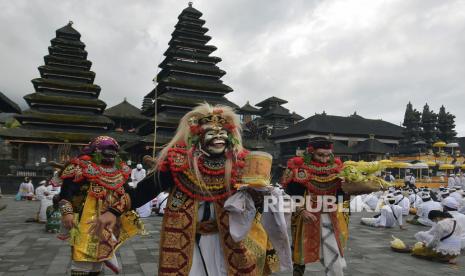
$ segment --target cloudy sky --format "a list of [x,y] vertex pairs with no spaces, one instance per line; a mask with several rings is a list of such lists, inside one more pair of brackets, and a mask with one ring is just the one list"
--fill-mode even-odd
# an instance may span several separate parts
[[[462,137],[465,132],[465,1],[431,0],[323,0],[319,1],[307,0],[196,0],[193,6],[201,11],[212,39],[209,43],[219,48],[214,54],[224,60],[218,65],[228,73],[222,79],[235,90],[227,98],[241,106],[248,100],[253,104],[273,95],[288,100],[286,107],[306,117],[324,111],[331,114],[348,116],[354,112],[368,118],[382,119],[398,124],[402,121],[406,104],[411,101],[418,110],[427,102],[436,112],[443,103],[448,111],[456,115],[457,130]],[[69,1],[61,0],[0,0],[0,31],[1,37],[0,90],[24,107],[23,96],[34,91],[30,80],[39,76],[37,68],[42,62],[56,30],[72,20],[76,29],[80,32],[97,76],[95,83],[102,87],[101,98],[110,106],[119,103],[124,97],[140,108],[143,96],[155,87],[152,81],[158,71],[157,65],[162,59],[179,14],[187,5],[188,0],[137,0],[131,1],[115,0]]]

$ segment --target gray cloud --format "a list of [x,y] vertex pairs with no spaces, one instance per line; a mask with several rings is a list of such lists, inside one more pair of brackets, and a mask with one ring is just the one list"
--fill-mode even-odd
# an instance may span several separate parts
[[[420,110],[427,101],[436,112],[443,103],[449,111],[457,116],[457,129],[460,135],[465,135],[464,83],[465,67],[465,38],[462,33],[465,28],[465,2],[424,0],[408,1],[343,0],[327,1],[282,0],[274,1],[225,1],[194,1],[194,6],[203,12],[213,45],[219,47],[215,54],[224,60],[218,65],[228,73],[222,79],[235,90],[227,97],[241,106],[249,99],[254,104],[272,95],[288,100],[286,107],[306,116],[325,110],[329,114],[347,115],[356,111],[367,118],[381,118],[397,124],[402,120],[405,106],[409,100]],[[25,107],[23,96],[34,91],[30,80],[39,76],[37,68],[42,63],[55,30],[73,20],[85,43],[97,77],[95,82],[102,87],[101,97],[110,107],[125,98],[140,107],[143,96],[155,87],[152,82],[181,10],[187,6],[187,1],[62,1],[18,0],[0,2],[0,31],[2,35],[0,73],[0,90]]]

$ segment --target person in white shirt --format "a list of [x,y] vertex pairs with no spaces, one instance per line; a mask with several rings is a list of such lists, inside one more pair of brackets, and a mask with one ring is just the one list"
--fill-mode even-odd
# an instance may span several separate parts
[[164,210],[166,207],[169,195],[168,191],[162,191],[156,198],[156,203],[155,207],[157,215],[159,216],[163,216],[164,214]]
[[[146,171],[143,167],[142,164],[138,164],[135,166],[137,167],[132,170],[131,175],[132,185],[135,189],[136,188],[138,183],[143,179],[146,177]],[[150,216],[152,212],[152,201],[150,201],[138,208],[136,208],[136,210],[140,217],[144,218]]]
[[438,202],[442,202],[444,199],[450,195],[449,190],[446,188],[445,190],[441,191],[438,192],[438,199],[437,197]]
[[404,196],[400,190],[399,190],[394,193],[394,196],[396,200],[394,204],[400,206],[402,209],[402,215],[406,216],[409,214],[410,208],[410,202],[408,198]]
[[370,209],[372,210],[376,210],[380,202],[380,198],[382,194],[382,192],[374,192],[370,194],[369,194],[363,199],[363,203]]
[[47,220],[46,214],[46,210],[49,206],[53,205],[53,200],[52,202],[53,196],[54,194],[51,193],[52,189],[52,187],[48,181],[44,180],[43,180],[39,182],[40,186],[36,188],[35,195],[36,193],[36,199],[40,201],[40,206],[39,211],[37,217],[37,221],[41,223],[45,223]]
[[422,203],[420,192],[420,190],[416,189],[414,190],[409,190],[409,197],[408,197],[410,201],[411,207],[415,208],[419,207],[417,206]]
[[42,200],[44,196],[48,195],[49,190],[48,185],[49,187],[49,183],[46,182],[48,181],[43,180],[39,182],[39,186],[37,187],[35,191],[36,199],[40,201],[41,200]]
[[432,200],[429,194],[430,193],[423,193],[421,196],[422,202],[418,207],[416,216],[411,220],[407,222],[414,224],[417,224],[425,226],[433,226],[435,223],[428,218],[429,213],[433,210],[437,210],[442,211],[443,209],[442,205],[438,202]]
[[138,164],[137,163],[136,168],[133,169],[131,173],[131,179],[134,184],[132,185],[136,186],[138,185],[136,184],[146,177],[146,171],[143,167],[142,164]]
[[422,202],[421,197],[417,191],[415,190],[409,190],[409,196],[408,198],[410,202],[410,212],[415,215],[418,207]]
[[[438,193],[433,191],[429,188],[423,188],[422,191],[422,193],[427,193],[431,198],[431,200],[439,202],[438,195],[439,197]],[[422,196],[422,194],[419,195]]]
[[34,187],[32,183],[32,180],[27,177],[26,177],[22,183],[20,185],[19,192],[18,192],[21,198],[21,200],[26,200],[24,199],[31,200],[32,200],[34,196]]
[[[445,199],[443,203],[445,211],[449,212],[461,227],[463,230],[465,230],[465,219],[465,215],[463,214],[458,212],[457,209],[459,208],[459,204],[453,197],[449,197]],[[465,231],[463,233],[461,237],[461,249],[465,249]]]
[[385,176],[384,179],[387,182],[395,182],[395,178],[390,171],[387,171]]
[[361,218],[361,224],[373,227],[380,227],[391,228],[398,225],[400,229],[404,229],[403,225],[402,214],[402,208],[394,204],[396,200],[393,195],[388,195],[385,199],[385,205],[381,208],[381,212],[379,216],[374,218]]
[[458,212],[464,214],[465,214],[465,191],[461,190],[459,192],[462,196],[463,199],[461,203],[459,203],[460,205],[458,209]]
[[432,210],[429,214],[428,218],[436,224],[428,231],[421,231],[415,234],[415,238],[423,244],[420,246],[415,246],[412,251],[412,255],[417,257],[444,262],[445,261],[454,264],[456,263],[456,257],[460,255],[461,247],[461,239],[464,230],[457,222],[452,215],[445,211]]
[[451,189],[450,190],[450,196],[456,199],[459,204],[462,205],[463,199],[461,192],[462,190],[461,186],[456,185]]
[[451,188],[455,186],[456,185],[455,180],[455,176],[454,174],[450,174],[448,178],[448,188]]
[[416,179],[415,178],[413,174],[414,173],[409,173],[404,179],[404,183],[406,187],[415,188]]
[[454,190],[455,188],[455,192],[451,193],[450,195],[455,198],[460,205],[462,205],[463,200],[464,202],[463,191],[462,186],[458,185],[455,185]]
[[462,173],[460,180],[461,180],[460,182],[460,186],[461,185],[463,190],[465,190],[465,173]]

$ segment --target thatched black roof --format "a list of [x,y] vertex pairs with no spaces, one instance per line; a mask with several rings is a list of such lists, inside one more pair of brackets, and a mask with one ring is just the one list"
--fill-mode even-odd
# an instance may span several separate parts
[[251,105],[250,104],[248,100],[247,103],[239,109],[238,108],[238,113],[243,114],[258,114],[259,110],[259,109],[254,107]]
[[179,17],[186,15],[191,16],[189,17],[200,18],[202,15],[202,13],[196,9],[192,7],[192,2],[189,2],[188,7],[183,10]]
[[57,37],[65,36],[70,37],[74,37],[77,39],[79,39],[81,35],[79,32],[72,27],[73,23],[71,20],[68,24],[61,28],[57,30],[56,29],[56,33]]
[[264,111],[260,110],[263,112],[262,117],[270,117],[274,116],[287,117],[292,117],[292,115],[289,110],[277,104],[269,109],[263,110]]
[[333,141],[334,153],[337,154],[350,155],[356,153],[354,150],[343,143],[339,141],[335,140],[337,141]]
[[366,153],[381,154],[385,154],[391,152],[392,152],[392,148],[381,142],[379,140],[370,138],[357,144],[353,147],[353,150],[358,153]]
[[366,119],[360,116],[351,116],[347,117],[328,115],[324,113],[312,116],[286,129],[278,131],[271,136],[272,139],[286,138],[308,134],[312,134],[327,135],[327,134],[349,136],[364,136],[373,135],[377,138],[400,139],[403,137],[403,128],[394,124],[381,120]]
[[116,105],[105,110],[104,115],[113,119],[123,119],[144,120],[148,120],[148,117],[145,116],[141,114],[141,110],[127,101],[126,98],[122,102]]
[[295,112],[292,112],[292,119],[295,121],[300,121],[304,119],[304,117],[300,115]]
[[21,113],[21,108],[14,102],[1,92],[0,93],[0,114],[1,112],[10,113]]
[[107,135],[113,137],[120,143],[132,142],[139,141],[142,137],[134,133],[109,131],[85,132],[71,131],[63,131],[61,132],[52,130],[38,129],[28,129],[19,127],[17,128],[0,128],[0,136],[6,139],[34,141],[53,142],[63,142],[87,144],[92,139],[101,135]]
[[287,101],[273,96],[269,98],[268,98],[257,104],[255,105],[261,107],[265,107],[271,105],[275,105],[273,104],[278,103],[280,105],[288,103]]

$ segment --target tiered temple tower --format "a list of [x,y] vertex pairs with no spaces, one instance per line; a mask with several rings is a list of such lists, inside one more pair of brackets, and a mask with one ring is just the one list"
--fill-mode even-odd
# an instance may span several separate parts
[[263,129],[268,129],[270,135],[278,130],[284,129],[294,124],[295,122],[304,119],[299,115],[294,113],[290,113],[288,109],[281,105],[288,103],[287,101],[273,96],[255,105],[261,107],[259,113],[261,117],[259,127]]
[[[49,54],[44,57],[45,65],[39,66],[40,77],[32,80],[35,92],[24,97],[30,108],[14,117],[21,123],[21,127],[0,129],[0,137],[12,147],[11,158],[17,162],[18,170],[35,170],[39,169],[49,161],[63,162],[72,156],[78,154],[81,147],[94,137],[104,134],[109,135],[113,125],[113,121],[102,114],[106,107],[106,103],[98,99],[101,88],[94,84],[95,73],[90,70],[92,62],[87,59],[87,54],[84,43],[80,41],[81,34],[72,27],[72,21],[56,31],[56,37],[51,40],[51,45],[48,49]],[[118,137],[114,137],[120,140],[125,140]]]
[[89,131],[106,131],[114,122],[102,115],[107,104],[98,99],[101,88],[94,84],[95,73],[90,70],[92,62],[87,59],[87,53],[85,49],[85,44],[80,41],[80,33],[75,30],[71,22],[56,31],[56,37],[51,40],[51,45],[48,49],[50,54],[44,57],[45,65],[38,67],[41,77],[32,80],[33,85],[36,92],[23,97],[31,108],[23,112],[23,114],[16,117],[24,127],[38,129],[36,128],[64,131],[70,130]]
[[142,112],[144,113],[150,109],[151,108],[152,108],[153,103],[153,99],[150,97],[146,97],[148,96],[144,97],[141,109]]
[[[221,58],[209,55],[218,48],[207,44],[211,38],[205,33],[209,30],[204,27],[205,20],[201,19],[202,13],[191,6],[190,2],[188,7],[184,9],[178,17],[179,21],[175,26],[168,48],[164,54],[165,58],[158,66],[162,69],[157,76],[157,86],[144,99],[144,108],[147,103],[147,98],[157,99],[150,109],[143,108],[144,114],[157,119],[157,144],[163,144],[169,141],[173,136],[181,117],[199,103],[206,102],[213,104],[219,104],[238,107],[223,96],[234,90],[223,83],[220,79],[226,73],[215,64],[220,62]],[[142,126],[139,131],[143,135],[148,135],[154,133],[154,122],[152,121]]]

